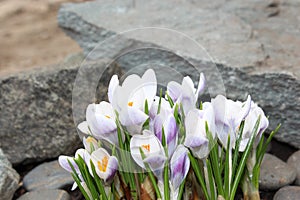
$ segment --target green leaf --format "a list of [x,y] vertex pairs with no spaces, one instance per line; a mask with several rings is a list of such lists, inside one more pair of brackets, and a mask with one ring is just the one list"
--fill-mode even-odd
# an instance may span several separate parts
[[98,178],[98,174],[96,172],[95,167],[91,159],[90,162],[90,163],[92,171],[94,178],[95,181],[99,192],[100,192],[101,195],[104,200],[108,200],[105,190],[103,186],[103,184],[99,177]]
[[215,186],[213,176],[214,178],[213,174],[212,167],[209,159],[206,159],[207,171],[208,173],[209,183],[211,195],[211,199],[216,199],[217,194],[215,194]]
[[182,197],[184,190],[186,179],[185,177],[181,184],[179,188],[178,196],[177,200],[181,200],[182,198]]
[[[144,164],[146,168],[149,175],[150,180],[156,193],[158,199],[159,197],[161,200],[162,196],[161,193],[156,182],[156,181],[155,177],[148,164],[149,163],[145,163],[144,161]],[[145,155],[141,147],[139,148],[142,159],[144,160],[146,156]]]
[[170,96],[169,97],[168,93],[166,93],[167,99],[171,107],[171,109],[174,105],[174,103]]
[[230,139],[230,134],[228,134],[227,144],[225,160],[225,167],[224,178],[225,198],[228,198],[230,194],[230,187],[231,181],[230,172],[231,168],[230,170],[230,164],[231,160],[230,159],[230,155],[232,152],[231,153],[230,142],[231,144]]
[[159,114],[161,109],[161,105],[162,93],[162,89],[161,87],[160,92],[159,98],[160,96],[159,101],[158,107],[157,114]]
[[165,200],[169,200],[170,199],[169,184],[169,171],[168,162],[166,162],[164,168],[164,198]]
[[243,154],[242,155],[235,177],[231,191],[230,198],[228,199],[233,200],[234,200],[234,198],[236,191],[241,179],[242,175],[243,175],[246,163],[251,150],[252,150],[253,144],[255,140],[257,132],[257,131],[259,127],[261,116],[259,116],[257,120],[253,130],[252,131],[250,139]]
[[239,151],[240,143],[242,139],[242,135],[245,123],[244,119],[240,124],[238,134],[238,139],[236,140],[234,153],[233,156],[232,174],[231,184],[235,176],[235,172],[237,167],[237,163],[239,156]]
[[201,186],[206,199],[210,199],[205,183],[203,176],[201,173],[201,171],[198,164],[196,160],[190,152],[188,152],[188,156],[191,162],[192,167],[197,178],[197,179]]

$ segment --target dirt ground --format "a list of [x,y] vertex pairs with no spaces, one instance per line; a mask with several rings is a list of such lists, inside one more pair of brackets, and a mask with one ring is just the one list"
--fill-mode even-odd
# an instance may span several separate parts
[[62,61],[67,55],[81,51],[80,47],[76,43],[63,33],[63,31],[57,26],[57,13],[61,3],[68,2],[81,2],[84,0],[0,0],[0,71],[0,76],[3,76],[26,70],[32,68],[44,67]]

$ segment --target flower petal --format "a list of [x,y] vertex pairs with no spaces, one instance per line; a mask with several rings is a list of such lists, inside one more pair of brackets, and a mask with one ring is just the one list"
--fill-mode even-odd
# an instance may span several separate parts
[[108,88],[108,98],[110,103],[113,103],[114,94],[115,90],[119,84],[119,80],[117,75],[113,75],[110,81]]
[[187,154],[188,150],[182,145],[179,145],[176,149],[172,157],[170,162],[171,176],[171,182],[174,189],[175,190],[177,190],[184,179],[186,177],[189,170],[190,165],[190,161]]

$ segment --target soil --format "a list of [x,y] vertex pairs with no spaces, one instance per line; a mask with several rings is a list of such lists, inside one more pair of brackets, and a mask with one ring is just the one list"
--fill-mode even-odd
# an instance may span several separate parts
[[67,55],[81,51],[81,50],[77,43],[63,33],[63,31],[57,26],[57,13],[61,4],[67,2],[81,2],[84,0],[0,0],[0,42],[1,46],[0,51],[0,76],[8,75],[29,69],[43,67],[58,63],[64,59]]

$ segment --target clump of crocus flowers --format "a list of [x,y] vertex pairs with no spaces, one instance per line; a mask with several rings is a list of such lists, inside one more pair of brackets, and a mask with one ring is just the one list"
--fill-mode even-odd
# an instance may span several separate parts
[[104,101],[91,104],[86,108],[86,120],[78,125],[79,131],[85,135],[83,139],[84,149],[78,149],[74,157],[64,156],[59,156],[59,162],[62,167],[71,173],[75,181],[72,189],[79,187],[85,199],[109,200],[114,199],[141,199],[145,200],[156,199],[172,200],[181,199],[220,199],[233,200],[238,187],[242,189],[245,199],[260,199],[258,188],[260,166],[267,147],[279,126],[265,139],[264,132],[268,126],[269,122],[262,109],[252,101],[250,96],[243,102],[230,100],[220,94],[208,102],[202,102],[198,100],[200,94],[205,90],[205,78],[202,72],[196,89],[190,76],[184,77],[181,84],[173,81],[168,83],[166,91],[158,90],[155,72],[150,68],[141,77],[135,74],[129,75],[120,86],[118,77],[114,75],[111,79],[108,89],[108,102]]

